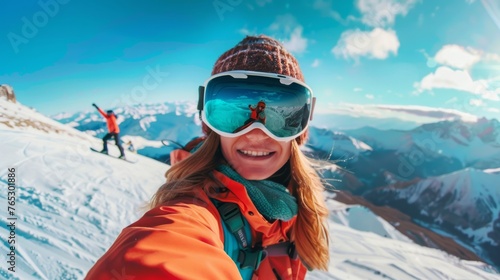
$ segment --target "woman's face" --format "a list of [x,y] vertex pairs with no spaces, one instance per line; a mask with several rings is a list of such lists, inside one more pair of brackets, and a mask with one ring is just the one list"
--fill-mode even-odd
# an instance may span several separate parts
[[221,136],[221,146],[223,155],[230,165],[244,178],[250,180],[260,180],[268,178],[281,168],[287,162],[290,157],[291,151],[291,141],[281,142],[275,140],[269,137],[260,129],[254,129],[249,132],[241,136],[233,138],[225,137]]

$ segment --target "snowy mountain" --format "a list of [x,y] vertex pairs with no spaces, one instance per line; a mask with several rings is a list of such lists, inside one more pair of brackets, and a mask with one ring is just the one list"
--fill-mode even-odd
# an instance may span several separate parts
[[[447,121],[423,125],[409,131],[389,130],[381,130],[371,127],[364,127],[359,129],[340,132],[311,128],[311,138],[308,145],[311,149],[311,156],[321,159],[328,159],[338,163],[344,170],[348,170],[351,174],[335,172],[328,174],[329,178],[344,180],[338,183],[339,189],[347,189],[357,194],[361,194],[372,189],[390,184],[390,180],[409,181],[452,173],[469,167],[482,170],[500,168],[500,123],[495,119],[490,120],[480,119],[474,123],[469,123],[458,121]],[[315,137],[326,139],[318,143],[314,141]],[[340,141],[340,134],[346,141]],[[337,135],[335,141],[333,135]]]
[[[140,216],[147,201],[164,180],[163,174],[169,166],[148,158],[132,154],[126,154],[136,159],[137,163],[133,164],[105,155],[90,152],[88,147],[99,144],[100,140],[63,125],[59,130],[56,123],[18,104],[6,105],[0,98],[0,138],[5,139],[0,147],[0,184],[2,189],[7,189],[9,173],[15,173],[16,178],[15,211],[11,217],[15,217],[15,230],[0,226],[0,237],[15,234],[15,273],[8,271],[8,254],[0,254],[0,279],[82,279],[90,267],[108,248],[122,229]],[[500,279],[500,275],[489,266],[481,262],[460,260],[439,250],[422,247],[408,240],[391,225],[364,207],[344,205],[329,198],[327,202],[330,209],[331,259],[328,272],[309,272],[306,279]],[[0,192],[0,204],[7,205],[7,192]],[[117,150],[110,150],[115,155],[119,154]],[[15,168],[15,172],[9,172],[8,168]]]
[[460,121],[445,121],[422,125],[414,129],[407,131],[401,131],[393,130],[383,131],[368,127],[355,130],[345,131],[346,134],[354,137],[366,143],[375,149],[380,150],[392,150],[404,157],[408,157],[409,162],[427,161],[427,162],[440,158],[446,158],[459,164],[463,167],[475,167],[480,169],[493,168],[500,166],[500,123],[497,119],[488,120],[483,118],[475,122],[471,123]]
[[367,199],[379,205],[388,205],[398,209],[427,224],[459,239],[468,246],[475,249],[481,256],[500,266],[500,237],[499,233],[500,227],[500,172],[494,169],[485,171],[469,168],[441,176],[424,179],[409,185],[400,185],[396,184],[376,189],[364,195]]
[[309,139],[306,145],[312,149],[329,152],[328,158],[334,157],[337,158],[346,158],[356,160],[360,153],[374,150],[369,145],[352,137],[340,132],[335,132],[325,129],[321,129],[314,127],[310,127],[309,132]]

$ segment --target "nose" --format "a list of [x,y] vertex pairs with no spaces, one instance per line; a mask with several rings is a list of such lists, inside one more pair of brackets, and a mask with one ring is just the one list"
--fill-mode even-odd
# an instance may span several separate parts
[[269,136],[262,130],[258,128],[255,128],[244,135],[248,140],[253,141],[261,141],[269,138]]

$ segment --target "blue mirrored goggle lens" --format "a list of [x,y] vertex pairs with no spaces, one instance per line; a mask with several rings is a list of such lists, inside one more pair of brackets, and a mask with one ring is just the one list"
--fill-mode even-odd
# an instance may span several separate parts
[[296,83],[288,85],[282,84],[279,79],[275,78],[256,76],[248,76],[244,79],[236,78],[229,76],[221,76],[209,81],[205,89],[204,106],[205,116],[210,125],[219,130],[228,133],[236,133],[257,122],[262,123],[273,134],[278,137],[288,137],[302,133],[307,126],[310,116],[312,95],[308,88]]

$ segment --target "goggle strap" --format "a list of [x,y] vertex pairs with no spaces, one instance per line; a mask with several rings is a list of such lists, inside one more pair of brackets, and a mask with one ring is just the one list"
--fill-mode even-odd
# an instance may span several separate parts
[[203,86],[199,86],[198,92],[199,90],[199,96],[197,108],[199,111],[203,110],[204,100],[204,93],[205,87]]
[[316,97],[313,97],[312,100],[311,108],[310,117],[310,121],[314,120],[313,119],[313,115],[316,101]]

